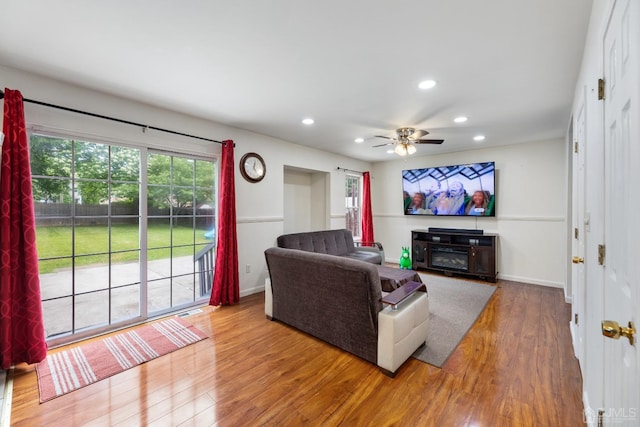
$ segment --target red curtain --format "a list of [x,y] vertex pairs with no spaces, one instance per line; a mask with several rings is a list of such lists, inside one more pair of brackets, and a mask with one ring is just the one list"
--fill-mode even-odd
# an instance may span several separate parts
[[222,147],[219,202],[219,210],[216,257],[213,284],[209,304],[214,306],[236,304],[239,300],[239,281],[236,220],[234,169],[234,144],[232,140],[223,141]]
[[363,173],[363,192],[362,215],[362,238],[361,240],[363,244],[372,244],[375,242],[374,237],[372,213],[371,202],[370,179],[370,174],[368,171]]
[[2,150],[2,162],[0,180],[0,363],[2,369],[8,369],[14,364],[24,362],[31,364],[44,360],[47,352],[43,321],[40,290],[34,209],[32,191],[28,141],[24,118],[23,98],[19,91],[5,89],[3,131],[5,138]]

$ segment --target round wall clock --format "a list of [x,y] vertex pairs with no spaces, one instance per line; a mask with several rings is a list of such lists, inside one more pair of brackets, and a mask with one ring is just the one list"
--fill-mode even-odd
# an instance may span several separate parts
[[243,177],[248,181],[254,183],[261,181],[264,177],[266,173],[266,166],[264,161],[262,157],[257,153],[249,152],[242,156],[239,165],[240,171]]

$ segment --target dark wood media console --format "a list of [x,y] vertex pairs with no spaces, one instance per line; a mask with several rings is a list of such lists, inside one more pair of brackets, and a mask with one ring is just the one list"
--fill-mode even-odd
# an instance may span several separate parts
[[481,278],[493,283],[497,282],[497,234],[482,234],[467,230],[458,230],[452,229],[448,231],[412,230],[412,266],[414,270],[423,269],[443,272],[451,277],[454,273]]

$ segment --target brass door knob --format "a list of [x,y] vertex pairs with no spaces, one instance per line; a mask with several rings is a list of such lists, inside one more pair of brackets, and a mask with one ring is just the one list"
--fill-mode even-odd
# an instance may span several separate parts
[[621,327],[616,321],[604,320],[601,325],[602,330],[602,334],[606,337],[614,339],[618,339],[622,336],[627,337],[631,345],[634,345],[635,340],[634,338],[636,331],[635,327],[633,322],[629,322],[628,327]]
[[573,264],[584,263],[584,258],[576,256],[575,255],[572,259]]

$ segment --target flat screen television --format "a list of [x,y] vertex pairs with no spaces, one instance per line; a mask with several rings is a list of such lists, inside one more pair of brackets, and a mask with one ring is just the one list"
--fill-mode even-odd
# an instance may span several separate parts
[[477,163],[403,170],[402,177],[404,211],[405,215],[465,216],[483,216],[494,217],[496,208],[495,191],[495,162],[490,162]]

